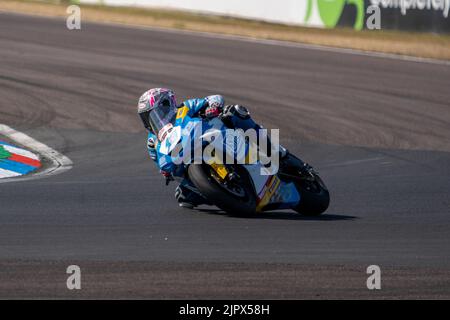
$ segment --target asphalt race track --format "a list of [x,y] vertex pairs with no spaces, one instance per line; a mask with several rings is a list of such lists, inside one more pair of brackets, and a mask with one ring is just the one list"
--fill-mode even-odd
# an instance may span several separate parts
[[[45,143],[72,159],[75,168],[65,173],[41,179],[0,184],[0,298],[32,297],[183,298],[450,298],[450,66],[274,45],[184,33],[84,23],[81,31],[68,31],[63,20],[0,13],[0,122],[16,128]],[[224,94],[230,103],[240,103],[249,107],[254,118],[266,127],[280,128],[281,142],[317,169],[331,190],[332,203],[326,214],[318,218],[306,218],[287,211],[264,214],[255,218],[229,216],[214,208],[204,207],[197,211],[179,209],[173,198],[175,183],[167,187],[146,153],[146,135],[136,114],[136,104],[140,94],[149,88],[159,86],[174,88],[179,100],[216,93]],[[77,263],[82,269],[82,291],[66,290],[66,266]],[[366,287],[366,267],[373,264],[380,265],[382,272],[382,290],[370,292]]]

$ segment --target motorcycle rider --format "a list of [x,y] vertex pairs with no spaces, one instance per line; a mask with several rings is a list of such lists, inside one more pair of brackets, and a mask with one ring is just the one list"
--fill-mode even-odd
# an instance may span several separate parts
[[[245,130],[252,128],[258,130],[262,128],[254,122],[246,108],[239,105],[231,105],[225,106],[224,98],[220,95],[212,95],[202,98],[190,99],[177,106],[174,91],[164,88],[154,88],[145,92],[140,98],[138,104],[138,113],[144,125],[148,132],[147,143],[148,152],[152,160],[154,160],[158,166],[162,175],[166,178],[166,184],[173,180],[173,175],[177,175],[176,170],[176,166],[164,156],[157,152],[159,141],[163,141],[165,136],[170,128],[160,128],[157,137],[150,121],[150,117],[158,122],[158,117],[169,117],[175,119],[175,112],[161,112],[161,110],[176,110],[176,108],[187,107],[189,116],[193,117],[197,116],[211,119],[215,117],[219,117],[231,128],[239,128]],[[192,208],[201,204],[210,204],[198,191],[194,185],[186,177],[175,190],[175,197],[181,207]],[[287,153],[286,149],[280,147],[283,156]]]

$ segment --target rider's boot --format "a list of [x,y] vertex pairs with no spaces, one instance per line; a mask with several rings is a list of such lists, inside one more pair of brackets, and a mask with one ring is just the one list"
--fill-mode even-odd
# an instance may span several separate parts
[[194,187],[187,183],[182,183],[176,188],[175,193],[175,197],[178,202],[180,207],[191,209],[197,206],[204,204],[210,204],[205,198],[198,193]]

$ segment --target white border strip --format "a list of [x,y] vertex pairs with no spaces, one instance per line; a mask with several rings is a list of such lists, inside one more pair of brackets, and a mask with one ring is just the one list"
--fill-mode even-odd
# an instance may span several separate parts
[[0,179],[2,179],[14,177],[21,176],[21,174],[17,172],[12,171],[0,168]]
[[68,157],[61,154],[50,147],[34,139],[33,138],[6,125],[0,123],[0,135],[5,136],[21,145],[22,145],[38,153],[51,161],[51,165],[47,168],[29,176],[0,179],[0,183],[6,182],[30,180],[44,177],[45,176],[53,175],[62,173],[71,169],[73,165],[73,163]]
[[10,153],[19,155],[35,160],[39,160],[39,157],[35,154],[27,150],[15,147],[8,145],[3,145],[2,143],[2,147],[7,151]]

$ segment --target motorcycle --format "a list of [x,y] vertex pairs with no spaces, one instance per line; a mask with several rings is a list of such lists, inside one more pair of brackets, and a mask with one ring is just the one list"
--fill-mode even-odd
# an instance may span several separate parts
[[[305,216],[317,216],[323,213],[328,208],[330,201],[329,191],[317,172],[310,166],[292,154],[288,153],[281,159],[277,172],[273,174],[267,173],[267,166],[258,160],[251,163],[226,163],[216,156],[218,153],[216,149],[207,160],[196,157],[196,149],[204,152],[218,132],[224,134],[230,128],[219,118],[207,119],[189,116],[187,106],[175,110],[173,114],[160,119],[153,124],[161,144],[159,151],[163,156],[177,164],[177,176],[189,179],[201,195],[211,203],[228,213],[250,215],[260,212],[281,209],[292,209]],[[237,150],[243,150],[247,159],[251,150],[249,142],[244,139],[237,139],[232,146],[233,151],[232,157],[236,157]],[[230,150],[224,147],[223,150]]]

